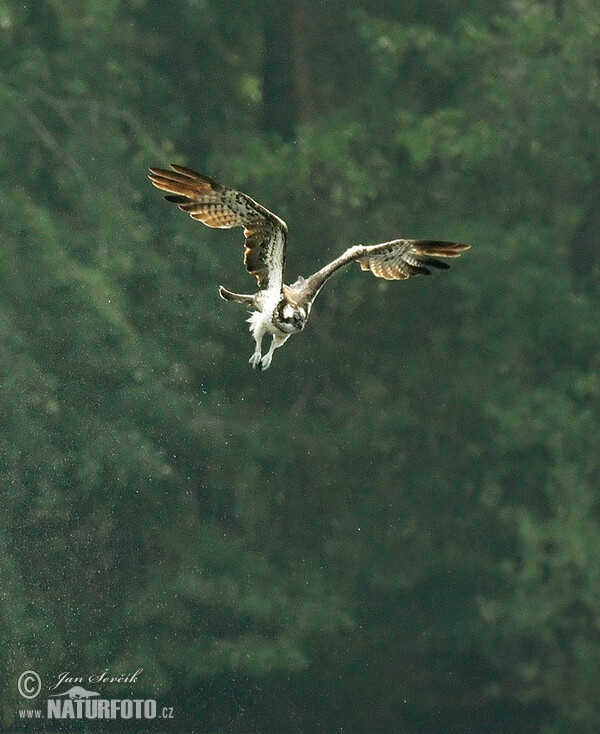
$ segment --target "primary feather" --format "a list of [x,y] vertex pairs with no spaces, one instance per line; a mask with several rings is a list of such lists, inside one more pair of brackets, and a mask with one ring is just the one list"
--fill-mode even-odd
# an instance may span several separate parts
[[158,168],[150,168],[149,178],[156,187],[169,193],[164,197],[169,201],[177,204],[181,210],[189,213],[192,218],[214,228],[229,228],[243,225],[246,245],[244,260],[248,272],[256,276],[260,289],[280,289],[282,285],[286,251],[287,224],[245,194],[222,185],[211,179],[183,166],[171,165],[171,171]]

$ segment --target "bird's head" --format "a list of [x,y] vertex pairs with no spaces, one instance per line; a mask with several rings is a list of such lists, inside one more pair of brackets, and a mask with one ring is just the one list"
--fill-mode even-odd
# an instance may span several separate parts
[[283,295],[276,307],[273,317],[275,324],[283,331],[288,334],[299,332],[303,330],[306,324],[308,316],[307,311],[304,307],[296,304],[290,301]]

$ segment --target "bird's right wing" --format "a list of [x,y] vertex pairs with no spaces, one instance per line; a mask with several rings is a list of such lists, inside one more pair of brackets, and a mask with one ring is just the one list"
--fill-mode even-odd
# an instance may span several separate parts
[[166,199],[177,204],[181,210],[210,227],[219,228],[244,227],[246,250],[244,260],[248,272],[256,276],[259,288],[280,290],[282,286],[286,253],[287,225],[279,218],[245,194],[222,185],[211,179],[183,166],[171,165],[171,170],[150,167],[149,178],[155,187],[167,192]]
[[339,257],[296,286],[304,301],[310,305],[324,284],[340,267],[357,260],[362,270],[371,272],[377,277],[389,280],[402,280],[417,275],[429,275],[431,272],[429,268],[448,269],[448,264],[436,258],[458,258],[463,251],[470,249],[470,245],[452,242],[429,240],[410,240],[401,239],[374,245],[359,245],[349,248]]

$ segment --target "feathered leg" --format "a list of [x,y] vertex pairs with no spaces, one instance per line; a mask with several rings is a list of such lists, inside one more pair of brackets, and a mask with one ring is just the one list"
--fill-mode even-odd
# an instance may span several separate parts
[[257,368],[261,364],[261,360],[262,356],[261,351],[262,340],[265,332],[261,329],[260,329],[253,332],[255,340],[255,350],[251,357],[250,356],[249,362],[253,368]]
[[265,370],[269,368],[271,364],[274,350],[280,347],[286,342],[290,335],[289,334],[284,336],[274,335],[268,352],[263,356],[260,362],[261,370]]

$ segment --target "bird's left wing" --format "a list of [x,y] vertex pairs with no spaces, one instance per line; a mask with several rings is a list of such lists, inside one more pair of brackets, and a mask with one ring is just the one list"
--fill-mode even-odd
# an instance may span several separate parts
[[359,245],[349,248],[339,257],[303,281],[293,285],[301,299],[310,305],[325,282],[341,267],[356,260],[363,271],[370,271],[377,277],[389,280],[402,280],[417,275],[430,275],[430,268],[447,269],[450,265],[436,258],[458,258],[463,251],[470,249],[470,245],[452,242],[428,240],[412,240],[401,239],[374,245]]
[[211,179],[183,166],[171,165],[171,170],[150,167],[149,177],[154,186],[169,193],[164,198],[176,204],[193,218],[213,228],[229,228],[243,225],[246,245],[244,261],[248,272],[256,276],[260,288],[281,290],[286,253],[287,225],[282,220],[245,194],[220,184]]

